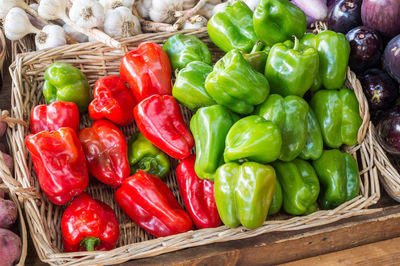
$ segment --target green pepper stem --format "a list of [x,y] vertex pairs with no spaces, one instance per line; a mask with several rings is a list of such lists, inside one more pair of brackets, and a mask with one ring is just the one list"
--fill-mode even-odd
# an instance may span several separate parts
[[150,157],[145,157],[139,162],[138,166],[138,170],[143,170],[144,172],[148,172],[152,170],[156,164],[157,163],[155,159]]
[[298,50],[300,45],[299,40],[296,36],[292,36],[294,37],[294,45],[293,50],[297,50],[296,51]]
[[100,244],[100,239],[96,237],[87,237],[81,241],[80,245],[86,248],[87,251],[94,251],[94,248],[95,246]]
[[264,44],[259,40],[253,47],[250,53],[250,54],[256,52],[260,51],[264,48]]

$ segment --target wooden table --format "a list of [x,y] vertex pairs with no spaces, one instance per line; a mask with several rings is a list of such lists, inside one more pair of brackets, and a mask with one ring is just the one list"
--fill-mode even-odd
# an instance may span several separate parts
[[[314,264],[329,265],[337,264],[348,265],[358,264],[363,265],[375,265],[379,264],[396,265],[400,259],[400,206],[382,191],[382,198],[374,208],[382,208],[378,212],[366,216],[349,218],[332,224],[311,229],[295,231],[270,233],[248,239],[219,243],[198,247],[190,248],[150,258],[135,260],[124,265],[156,265],[160,264],[169,265],[173,264],[184,265],[198,264],[203,265],[266,265],[293,262],[288,265],[310,265]],[[3,83],[3,88],[0,92],[0,109],[10,109],[10,97],[11,83],[8,71],[6,71]],[[44,265],[38,258],[32,242],[30,241],[28,249],[27,265]]]

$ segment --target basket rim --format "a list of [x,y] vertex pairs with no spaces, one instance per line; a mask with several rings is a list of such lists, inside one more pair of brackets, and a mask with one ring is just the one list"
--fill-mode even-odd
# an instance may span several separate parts
[[[100,264],[119,263],[132,259],[153,256],[180,249],[213,243],[252,237],[272,231],[285,231],[303,229],[331,223],[350,216],[369,214],[377,209],[366,209],[377,202],[380,197],[379,185],[375,163],[371,127],[369,120],[368,104],[362,91],[361,86],[354,73],[348,70],[347,75],[350,86],[357,88],[356,95],[360,105],[360,113],[364,123],[360,128],[358,136],[359,144],[348,148],[349,152],[364,154],[362,164],[367,166],[360,175],[367,175],[364,180],[367,191],[365,195],[360,195],[354,199],[341,205],[333,210],[321,210],[306,216],[297,216],[286,220],[266,221],[262,227],[253,230],[249,230],[242,227],[230,228],[223,226],[216,228],[196,230],[177,235],[154,239],[122,246],[108,252],[91,252],[57,253],[52,251],[48,240],[41,244],[35,229],[40,224],[30,219],[35,219],[35,213],[38,209],[32,191],[24,191],[20,188],[30,189],[20,183],[15,188],[19,197],[24,200],[25,211],[28,217],[28,224],[30,228],[30,232],[41,260],[54,265],[62,260],[67,261],[65,265],[81,265],[92,263]],[[19,54],[9,69],[13,80],[12,91],[12,97],[22,98],[21,92],[23,88],[22,82],[23,78],[22,72],[26,69],[25,64],[29,64],[41,59],[45,55],[50,56],[62,53],[67,50],[74,52],[101,49],[105,51],[111,51],[116,49],[107,47],[100,43],[90,44],[85,43],[64,46],[49,50]],[[119,39],[126,51],[128,43],[151,40],[163,40],[177,33],[190,34],[206,34],[206,28],[198,30],[187,30],[170,33],[149,33],[127,38]],[[24,129],[23,125],[17,125],[9,136],[14,146],[20,141],[15,139],[24,137]],[[12,110],[16,118],[23,119],[23,112],[14,106],[14,100]],[[19,159],[22,163],[26,157],[23,151],[18,151]],[[18,165],[22,172],[28,171],[27,167]],[[78,255],[83,257],[79,259],[71,259]],[[203,237],[199,241],[199,236]]]

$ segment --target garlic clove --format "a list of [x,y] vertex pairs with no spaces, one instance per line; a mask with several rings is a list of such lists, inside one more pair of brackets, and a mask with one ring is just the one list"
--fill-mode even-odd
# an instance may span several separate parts
[[63,28],[66,34],[68,34],[71,38],[80,43],[87,42],[88,40],[88,36],[75,30],[70,26],[64,23]]
[[126,7],[122,6],[115,9],[107,10],[104,26],[104,30],[109,36],[114,37],[126,37],[133,36],[137,34],[141,33],[141,28],[140,23],[138,18],[132,14],[131,10]]
[[149,12],[150,19],[155,22],[172,23],[176,21],[175,12],[176,11],[182,11],[183,9],[183,0],[152,0],[152,4],[150,9]]
[[109,10],[110,9],[115,9],[119,7],[124,6],[128,8],[129,9],[131,9],[135,2],[134,0],[99,0],[100,4],[103,6],[105,11]]
[[31,23],[25,11],[17,7],[13,7],[15,8],[10,9],[5,19],[4,24],[4,31],[5,35],[8,39],[13,41],[22,39],[26,35],[31,33],[35,33],[39,32],[39,29],[35,28]]
[[96,28],[94,27],[102,28],[104,23],[105,16],[104,13],[104,9],[102,5],[96,0],[74,0],[72,7],[69,11],[69,15],[70,19],[80,27],[89,29],[90,28]]
[[35,38],[35,42],[37,50],[39,50],[58,47],[66,44],[66,37],[63,28],[57,25],[46,25],[40,32],[36,34]]

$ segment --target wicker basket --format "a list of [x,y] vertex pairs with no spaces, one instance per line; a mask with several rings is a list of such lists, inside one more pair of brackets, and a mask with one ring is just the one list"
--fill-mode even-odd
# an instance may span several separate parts
[[[374,162],[375,155],[372,146],[372,135],[369,129],[369,119],[368,106],[358,81],[353,73],[348,71],[347,87],[354,88],[360,104],[360,112],[364,121],[358,136],[359,144],[345,149],[356,158],[360,170],[361,190],[359,196],[333,210],[316,212],[307,216],[295,217],[282,214],[270,217],[260,229],[248,230],[242,227],[232,228],[221,226],[217,228],[192,231],[177,235],[156,239],[135,224],[118,208],[113,199],[114,190],[92,179],[87,190],[93,197],[104,201],[114,209],[120,222],[121,232],[117,248],[107,252],[93,252],[63,253],[60,228],[60,221],[65,206],[55,206],[42,194],[33,170],[31,159],[24,145],[24,138],[30,132],[20,124],[8,133],[15,158],[17,184],[26,190],[20,190],[19,195],[24,201],[24,205],[31,234],[40,259],[51,264],[84,265],[121,263],[131,259],[149,257],[180,249],[218,242],[247,238],[274,231],[285,231],[303,229],[331,223],[348,217],[376,212],[376,209],[366,209],[378,201],[380,194],[377,172]],[[31,109],[35,105],[45,102],[41,91],[44,70],[53,62],[58,61],[69,63],[81,69],[88,79],[91,86],[99,78],[105,75],[118,74],[119,66],[123,53],[98,43],[85,43],[61,47],[51,50],[18,55],[16,61],[11,65],[10,70],[13,81],[12,96],[12,116],[28,121]],[[161,44],[175,33],[160,33],[156,34],[146,34],[120,40],[124,47],[124,51],[134,49],[141,41],[152,41]],[[184,34],[195,34],[209,46],[212,53],[214,62],[224,54],[209,40],[206,29],[194,31],[180,31]],[[175,177],[175,169],[179,161],[171,160],[171,174],[164,180],[182,205]],[[138,130],[135,125],[121,128],[128,137]],[[90,126],[92,122],[88,115],[84,114],[81,118],[81,127]],[[184,121],[189,122],[191,113],[184,108]]]
[[[21,266],[25,265],[25,261],[27,254],[27,234],[26,225],[20,203],[18,200],[17,196],[14,191],[10,190],[7,184],[11,183],[15,183],[16,181],[12,176],[12,174],[9,169],[5,164],[3,158],[0,153],[0,178],[5,183],[0,183],[0,190],[3,190],[10,200],[11,200],[16,204],[18,211],[18,217],[17,221],[18,223],[19,235],[21,239],[22,245],[21,252],[21,256],[19,261],[17,265]],[[7,116],[8,112],[0,112],[0,120]],[[5,122],[12,122],[12,119],[7,121]],[[15,123],[11,123],[9,125],[11,126]]]

